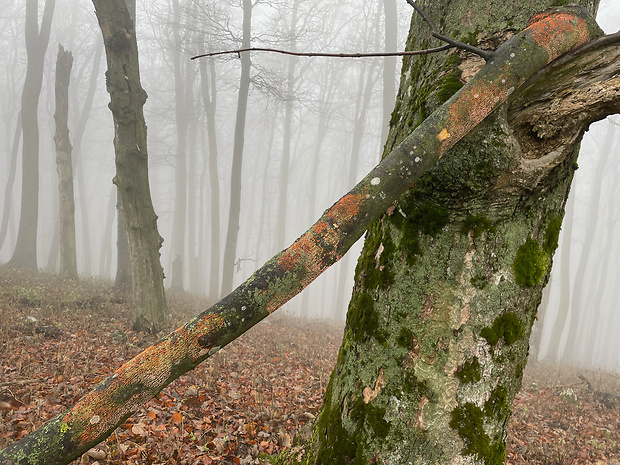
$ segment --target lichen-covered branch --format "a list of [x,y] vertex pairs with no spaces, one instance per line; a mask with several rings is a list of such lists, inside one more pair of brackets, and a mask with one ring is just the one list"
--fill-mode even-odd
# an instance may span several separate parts
[[364,232],[370,223],[382,214],[458,141],[504,101],[532,75],[562,54],[599,36],[601,31],[583,9],[571,8],[538,15],[529,27],[501,46],[477,75],[424,122],[346,195],[339,200],[303,235],[293,244],[270,260],[252,276],[225,298],[124,365],[85,396],[71,409],[55,418],[38,430],[0,452],[0,464],[66,464],[105,438],[141,405],[155,396],[172,381],[193,368],[278,308],[304,288],[326,269],[341,258],[351,246]]

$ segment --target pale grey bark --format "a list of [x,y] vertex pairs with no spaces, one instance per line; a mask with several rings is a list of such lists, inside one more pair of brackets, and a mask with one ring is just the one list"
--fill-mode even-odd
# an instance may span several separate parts
[[45,55],[47,49],[55,5],[55,0],[46,0],[40,29],[38,23],[38,0],[26,0],[26,14],[25,37],[28,62],[22,96],[21,121],[23,138],[22,149],[22,188],[19,226],[17,239],[13,255],[8,264],[13,267],[37,269],[37,248],[39,177],[39,147],[38,104],[41,90]]

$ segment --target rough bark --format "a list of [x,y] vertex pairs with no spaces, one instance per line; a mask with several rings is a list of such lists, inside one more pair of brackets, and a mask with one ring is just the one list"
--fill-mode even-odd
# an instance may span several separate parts
[[157,218],[151,200],[148,176],[148,163],[146,130],[143,109],[147,96],[140,83],[137,44],[133,24],[124,0],[93,0],[105,45],[108,68],[106,75],[106,86],[111,98],[110,109],[114,119],[115,134],[114,139],[116,170],[114,181],[118,189],[125,221],[132,275],[132,286],[134,305],[133,329],[156,333],[162,329],[166,313],[166,303],[163,284],[163,271],[160,261],[159,250],[163,241],[157,230],[156,222]]
[[56,83],[55,87],[56,105],[55,121],[56,125],[55,135],[56,159],[59,183],[60,241],[60,274],[70,278],[78,278],[76,251],[75,220],[75,209],[71,152],[68,124],[68,91],[73,60],[71,52],[66,50],[59,44],[56,68]]
[[49,41],[50,29],[55,6],[55,0],[46,0],[42,18],[40,31],[38,24],[38,0],[27,0],[26,5],[26,14],[25,37],[27,56],[28,62],[21,104],[21,121],[23,137],[22,142],[22,187],[20,216],[18,234],[14,252],[9,264],[11,267],[37,269],[37,237],[38,215],[39,175],[39,149],[38,104],[41,90],[45,55]]
[[[469,131],[480,124],[483,129],[472,136],[480,144],[479,135],[506,116],[505,104],[486,121],[482,121],[533,73],[560,54],[596,37],[598,30],[580,15],[558,13],[543,17],[502,46],[491,61],[465,87],[431,115],[356,186],[322,215],[315,225],[287,249],[274,257],[234,292],[120,368],[73,407],[38,430],[0,452],[0,463],[41,464],[67,463],[106,437],[136,409],[175,379],[195,366],[289,300],[344,254],[374,220],[370,235],[382,233],[377,246],[360,271],[371,272],[378,288],[404,277],[408,270],[400,260],[415,259],[425,271],[420,283],[435,281],[434,292],[422,299],[423,306],[412,309],[405,300],[422,296],[409,282],[409,291],[398,291],[402,304],[395,302],[390,317],[393,321],[373,317],[371,306],[384,308],[384,296],[376,303],[364,298],[366,307],[354,326],[351,320],[315,433],[315,444],[322,455],[310,454],[323,463],[347,463],[352,451],[361,459],[394,457],[393,463],[404,463],[408,450],[426,445],[424,430],[410,436],[411,428],[427,428],[443,424],[443,434],[428,453],[429,460],[459,445],[469,451],[469,464],[490,448],[497,452],[496,430],[486,429],[485,416],[500,418],[515,387],[495,387],[482,408],[473,403],[502,367],[519,368],[518,355],[525,350],[528,323],[519,316],[533,310],[532,295],[539,291],[546,272],[556,228],[548,228],[549,217],[516,213],[525,221],[513,229],[475,215],[467,222],[442,221],[445,215],[418,206],[412,192],[400,201],[398,209],[389,207],[417,181],[415,196],[430,188],[429,180],[438,181],[440,199],[452,198],[445,189],[453,184],[440,172],[454,165],[482,162],[471,150],[447,152]],[[411,246],[399,257],[387,248],[387,227],[407,230],[409,206],[417,208],[425,233],[409,236]],[[506,290],[505,297],[517,296],[517,307],[489,309],[506,317],[487,316],[475,324],[480,287],[494,292],[495,302],[502,302],[496,292]],[[548,190],[539,190],[540,196],[519,205],[558,204],[557,197],[546,197],[558,180],[564,192],[569,184],[560,177],[573,165],[559,163],[551,184],[543,183]],[[359,349],[361,356],[364,343],[399,351],[376,359],[363,357],[354,363],[342,364]],[[524,173],[542,165],[525,156],[516,167],[510,184],[518,191],[522,182],[532,179]],[[423,266],[435,249],[444,249],[454,241],[448,256],[442,259],[455,267]],[[495,208],[488,211],[495,216],[512,196],[491,190],[488,194]],[[352,438],[340,412],[358,409],[354,420],[362,426]],[[398,390],[385,395],[395,373],[415,366],[421,367],[405,379],[398,379]],[[341,383],[357,365],[373,375],[348,385]],[[352,404],[337,402],[336,394],[355,387],[360,390]],[[484,337],[479,339],[478,367],[473,361],[469,340],[482,331]],[[448,412],[438,407],[448,401],[463,402],[456,394],[460,387],[461,395],[474,399],[460,408],[453,404]],[[475,256],[480,247],[486,250],[501,244],[502,255]],[[452,296],[448,285],[457,281],[469,292]],[[419,400],[405,405],[398,399],[405,389]],[[326,433],[336,432],[336,447],[327,450]],[[419,313],[423,320],[402,319],[401,311]],[[425,181],[419,177],[445,155]],[[435,334],[433,338],[409,328],[413,325]],[[454,418],[454,427],[445,426],[446,414]],[[493,156],[484,170],[495,172]],[[415,237],[425,253],[415,253]],[[544,223],[532,233],[531,227],[536,222]],[[456,301],[466,301],[466,305],[458,309]],[[465,364],[465,354],[470,354],[471,364]],[[398,444],[393,441],[402,425]],[[468,189],[465,201],[473,201]],[[389,324],[394,334],[384,332]],[[452,336],[462,338],[452,345]],[[375,370],[383,362],[387,368]],[[374,221],[387,211],[382,220]]]

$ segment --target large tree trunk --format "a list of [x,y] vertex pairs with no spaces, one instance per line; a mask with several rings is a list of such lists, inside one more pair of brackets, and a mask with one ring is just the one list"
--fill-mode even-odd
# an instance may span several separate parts
[[[573,169],[574,145],[590,122],[619,111],[620,34],[597,41],[544,69],[511,99],[510,112],[502,103],[536,72],[563,53],[595,38],[600,32],[582,10],[573,8],[539,16],[527,29],[508,40],[466,86],[428,117],[290,247],[274,257],[232,293],[121,367],[66,412],[0,452],[0,463],[45,464],[67,463],[110,435],[136,408],[292,298],[343,255],[373,222],[358,271],[358,282],[343,345],[311,443],[305,447],[310,462],[335,464],[352,462],[416,463],[498,463],[502,461],[505,418],[523,366],[531,319],[559,232],[558,213]],[[522,144],[522,157],[510,166],[511,177],[497,176],[509,167],[508,147],[517,147],[515,136]],[[553,138],[551,123],[560,122],[575,133]],[[509,203],[522,221],[515,225],[502,212]],[[455,182],[464,204],[453,210]],[[453,146],[478,125],[480,129],[452,152]],[[290,456],[298,462],[304,448],[296,447]],[[538,122],[536,139],[531,141],[532,122]],[[432,201],[427,194],[435,182],[436,186]],[[515,194],[525,191],[529,194],[515,201]],[[458,167],[458,176],[445,176]],[[550,153],[543,161],[535,155]],[[401,92],[404,105],[410,100]]]
[[115,133],[114,142],[116,157],[116,175],[114,179],[120,196],[125,221],[131,263],[134,310],[133,326],[135,330],[143,330],[155,333],[163,328],[167,308],[163,284],[163,270],[161,266],[159,250],[163,241],[157,230],[157,217],[154,211],[149,189],[146,128],[143,112],[143,108],[147,95],[140,85],[137,45],[133,24],[124,0],[93,0],[95,9],[103,35],[107,59],[106,85],[111,98],[110,108],[114,118]]
[[56,158],[59,184],[60,238],[60,274],[72,278],[78,278],[76,251],[75,226],[75,208],[73,184],[73,175],[71,155],[71,148],[68,125],[68,91],[73,60],[72,54],[59,45],[56,70],[56,112],[55,116],[56,132],[54,139],[56,147]]
[[[289,454],[290,463],[305,456],[303,463],[326,464],[371,463],[504,464],[509,411],[527,361],[529,336],[543,288],[547,282],[584,125],[545,113],[551,79],[540,78],[536,87],[523,92],[494,112],[459,143],[369,228],[356,270],[355,285],[338,360],[310,440]],[[467,71],[482,61],[464,53],[449,52],[405,60],[398,100],[385,153],[390,152],[414,127],[461,86]],[[552,2],[534,1],[493,5],[494,16],[487,15],[488,2],[420,1],[435,24],[442,24],[444,34],[490,49],[526,25],[529,17]],[[427,26],[416,16],[407,48],[426,48],[429,44]],[[472,94],[472,103],[485,97],[482,92]],[[403,161],[403,170],[409,170],[411,162]]]
[[38,0],[26,0],[26,14],[25,37],[28,62],[22,97],[21,120],[23,137],[22,150],[22,188],[20,217],[17,241],[14,252],[9,265],[18,268],[37,269],[37,236],[38,214],[39,176],[39,150],[38,103],[41,90],[45,55],[49,41],[51,25],[56,0],[46,0],[40,30],[38,26]]

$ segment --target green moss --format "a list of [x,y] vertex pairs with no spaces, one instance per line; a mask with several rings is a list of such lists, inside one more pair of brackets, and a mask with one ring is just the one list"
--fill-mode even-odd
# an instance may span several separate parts
[[444,103],[461,88],[463,87],[463,83],[460,80],[460,71],[457,76],[457,73],[452,73],[444,77],[441,82],[440,87],[436,95],[440,105]]
[[466,455],[475,455],[479,460],[483,460],[486,465],[499,465],[505,463],[505,446],[501,438],[497,437],[493,442],[484,429],[484,414],[482,409],[472,403],[467,403],[454,409],[451,413],[450,427],[456,430],[465,443],[463,451]]
[[361,398],[357,398],[354,402],[353,407],[349,414],[350,418],[361,428],[364,426],[371,428],[376,436],[380,438],[386,438],[392,425],[384,419],[386,408],[379,407],[374,405],[370,401],[367,405]]
[[551,256],[558,246],[558,241],[563,219],[563,215],[557,215],[549,222],[545,231],[545,237],[543,245],[543,251]]
[[521,245],[517,251],[513,264],[513,270],[515,274],[516,282],[520,287],[534,287],[540,283],[546,271],[549,257],[540,247],[538,243],[533,239],[528,237],[525,244]]
[[462,225],[461,232],[466,235],[469,231],[473,231],[474,238],[477,238],[484,232],[496,233],[496,228],[492,222],[483,214],[478,215],[472,215],[466,218]]
[[482,377],[481,366],[477,358],[474,357],[472,360],[467,361],[457,370],[456,375],[462,383],[474,383],[480,381]]
[[510,406],[508,402],[508,390],[503,386],[498,386],[491,394],[490,398],[486,401],[484,407],[484,411],[487,416],[494,416],[498,418],[506,416],[506,411],[510,410]]
[[412,331],[407,328],[402,327],[396,339],[397,344],[402,347],[409,349],[412,345],[414,336]]
[[374,300],[370,294],[366,292],[359,292],[352,298],[347,315],[347,327],[351,329],[353,338],[356,342],[361,342],[365,340],[369,337],[373,337],[381,343],[385,343],[386,339],[385,334],[379,327],[379,322],[377,313],[374,308]]
[[[384,228],[381,227],[380,221],[376,221],[369,229],[363,251],[357,263],[355,274],[360,278],[362,287],[368,290],[375,290],[380,287],[384,289],[392,285],[394,281],[394,274],[392,270],[393,261],[393,257],[396,247]],[[377,260],[377,254],[380,249],[382,250]]]
[[480,333],[488,342],[492,346],[496,345],[502,337],[508,346],[520,339],[524,333],[524,328],[520,321],[513,312],[507,312],[496,318],[491,327],[484,327]]
[[410,192],[405,195],[399,206],[400,210],[406,213],[406,218],[397,213],[391,216],[390,220],[402,233],[399,245],[400,249],[404,252],[407,264],[411,266],[415,265],[416,257],[421,254],[420,239],[422,234],[428,235],[434,238],[446,225],[450,220],[449,210],[442,206],[436,206],[429,203],[417,204]]
[[483,289],[487,286],[488,282],[487,276],[485,275],[477,275],[472,277],[470,281],[472,285],[478,289],[482,290]]
[[343,426],[340,409],[336,406],[332,406],[332,391],[334,375],[332,372],[332,377],[327,387],[324,399],[324,406],[318,419],[316,429],[319,436],[319,449],[317,452],[317,463],[331,463],[339,465],[348,465],[355,456],[357,446],[357,442],[354,436],[349,433]]

